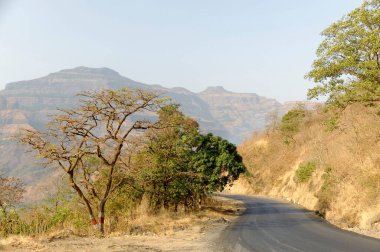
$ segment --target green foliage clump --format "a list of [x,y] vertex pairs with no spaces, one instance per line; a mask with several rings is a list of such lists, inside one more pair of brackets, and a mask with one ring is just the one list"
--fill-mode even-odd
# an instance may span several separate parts
[[186,209],[193,209],[198,208],[209,194],[216,191],[221,191],[229,183],[238,178],[239,174],[246,170],[242,163],[242,159],[236,150],[236,146],[221,138],[211,134],[203,135],[199,133],[198,124],[193,120],[185,116],[179,111],[177,105],[171,105],[164,108],[159,112],[160,120],[160,129],[150,131],[148,135],[148,140],[146,145],[138,155],[136,163],[140,167],[137,181],[141,183],[144,193],[149,196],[151,206],[155,209],[162,207],[166,209],[172,208],[177,211],[179,206],[183,206]]
[[301,183],[306,182],[309,180],[316,169],[316,163],[312,161],[309,162],[303,165],[300,165],[298,169],[296,170],[295,175],[295,181]]
[[238,178],[240,174],[246,170],[242,162],[242,157],[236,152],[236,146],[221,138],[208,133],[206,136],[202,136],[192,159],[193,164],[196,171],[201,173],[204,179],[204,186],[207,188],[208,192],[222,191],[227,184]]
[[336,116],[332,116],[334,117],[329,117],[328,119],[324,121],[323,125],[326,127],[326,131],[331,132],[339,128],[339,118]]
[[0,236],[7,236],[10,234],[18,234],[19,232],[19,228],[20,218],[16,211],[13,208],[11,211],[7,211],[1,210],[0,213]]
[[305,108],[301,105],[299,105],[299,106],[287,112],[282,118],[280,125],[280,131],[284,137],[284,141],[287,145],[288,144],[294,140],[293,136],[298,132],[303,118],[306,116],[306,112]]
[[331,190],[332,186],[332,169],[333,168],[329,167],[327,168],[326,168],[322,177],[322,178],[324,182],[321,188],[322,193],[323,192],[327,192]]
[[58,209],[51,215],[50,220],[49,226],[53,226],[62,225],[67,219],[70,215],[70,209],[66,208],[68,207],[65,207]]
[[40,207],[35,207],[20,209],[13,209],[7,213],[3,212],[0,215],[0,236],[5,237],[12,234],[25,235],[32,235],[45,233],[53,229],[58,227],[62,227],[63,223],[70,217],[70,212],[63,209],[54,209],[45,205]]
[[312,80],[318,85],[308,91],[308,98],[310,99],[327,96],[327,103],[333,107],[343,108],[350,104],[360,102],[360,103],[371,104],[380,100],[380,0],[367,0],[360,6],[322,32],[324,38],[317,51],[317,59],[314,61],[312,69],[305,77]]
[[326,212],[330,209],[333,196],[333,185],[334,187],[333,178],[333,170],[331,167],[327,167],[324,172],[323,177],[322,175],[323,183],[319,191],[316,195],[318,199],[317,209],[322,216],[325,216]]

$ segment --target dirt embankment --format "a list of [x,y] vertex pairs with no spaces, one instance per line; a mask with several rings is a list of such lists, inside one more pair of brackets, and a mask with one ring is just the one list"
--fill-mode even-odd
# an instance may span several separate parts
[[244,211],[243,207],[240,202],[229,199],[218,197],[214,197],[213,201],[201,211],[194,213],[161,213],[155,216],[141,218],[135,221],[129,234],[114,233],[105,238],[87,237],[82,237],[75,235],[71,230],[65,230],[39,237],[25,237],[15,236],[0,240],[0,251],[90,251],[129,251],[133,252],[146,251],[206,251],[217,251],[217,247],[215,243],[221,231],[232,221]]
[[233,192],[272,196],[285,199],[303,206],[311,210],[317,211],[329,221],[340,227],[378,237],[380,233],[380,116],[379,107],[367,107],[356,105],[345,109],[338,120],[332,115],[321,110],[309,111],[299,120],[299,125],[295,128],[290,140],[286,143],[283,135],[278,124],[265,132],[250,139],[240,146],[239,150],[250,173],[238,181],[232,189]]

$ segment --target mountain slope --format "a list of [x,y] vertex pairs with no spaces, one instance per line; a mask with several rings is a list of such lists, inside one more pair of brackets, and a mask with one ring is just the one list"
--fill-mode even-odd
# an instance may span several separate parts
[[218,86],[216,87],[210,87],[198,94],[203,101],[208,104],[210,112],[216,120],[223,124],[233,137],[232,138],[235,142],[239,142],[248,137],[254,132],[260,131],[266,127],[266,119],[270,111],[282,111],[283,107],[281,103],[273,99],[270,99],[249,93],[236,93],[227,91],[222,87]]
[[245,164],[251,174],[235,184],[241,193],[245,190],[249,193],[281,197],[304,206],[309,209],[317,211],[328,220],[341,227],[380,230],[380,121],[379,106],[369,107],[358,105],[351,105],[343,111],[339,118],[339,124],[334,123],[333,112],[327,113],[321,108],[314,111],[308,111],[302,116],[298,118],[298,126],[293,127],[291,139],[285,142],[284,134],[281,130],[281,125],[285,125],[289,129],[292,124],[281,122],[279,128],[274,128],[252,138],[239,146],[239,152],[242,156]]
[[86,90],[96,90],[108,88],[117,89],[126,87],[133,88],[139,88],[158,92],[161,96],[172,98],[173,102],[180,103],[182,112],[198,120],[201,128],[204,132],[212,132],[233,142],[238,143],[254,130],[261,130],[266,124],[265,115],[272,110],[277,110],[281,108],[281,104],[272,99],[267,99],[254,94],[242,94],[230,92],[220,88],[210,88],[198,94],[192,92],[184,88],[166,88],[159,85],[150,85],[131,80],[108,68],[98,68],[78,67],[73,69],[66,69],[34,80],[22,81],[7,84],[5,89],[0,92],[0,148],[5,151],[0,151],[0,172],[20,176],[28,183],[39,177],[46,171],[36,162],[31,154],[24,154],[21,146],[17,146],[13,139],[8,137],[18,132],[21,127],[30,127],[42,130],[49,120],[49,115],[56,113],[57,108],[67,108],[75,106],[78,101],[77,93]]
[[198,119],[205,130],[211,130],[218,133],[224,137],[228,137],[228,132],[226,132],[222,125],[216,121],[208,111],[206,103],[193,93],[185,89],[173,88],[175,89],[169,89],[156,85],[153,86],[137,82],[119,75],[117,72],[107,68],[96,68],[78,67],[73,69],[63,70],[59,72],[50,74],[44,77],[28,81],[23,81],[7,84],[5,89],[0,92],[0,111],[6,111],[13,114],[17,111],[24,114],[25,120],[33,127],[38,128],[42,128],[48,120],[47,115],[55,112],[57,108],[66,108],[75,106],[77,102],[76,94],[85,90],[96,90],[108,88],[115,89],[119,89],[125,87],[146,89],[158,92],[163,96],[173,98],[173,101],[181,103],[182,109],[185,113]]

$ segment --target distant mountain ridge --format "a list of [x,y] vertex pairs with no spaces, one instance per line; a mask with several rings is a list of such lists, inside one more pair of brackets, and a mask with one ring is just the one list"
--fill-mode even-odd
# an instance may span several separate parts
[[197,95],[208,104],[210,112],[216,120],[222,124],[228,131],[230,135],[235,136],[236,137],[229,140],[240,142],[254,132],[260,131],[264,129],[267,123],[267,116],[269,112],[276,111],[282,113],[284,109],[283,105],[274,99],[269,99],[253,93],[237,93],[228,91],[220,86],[210,87]]
[[284,106],[276,100],[263,97],[256,94],[236,93],[228,91],[221,87],[210,87],[198,94],[181,87],[173,88],[168,88],[158,85],[150,85],[135,81],[122,76],[114,70],[107,68],[98,68],[78,67],[76,68],[63,70],[37,79],[15,82],[7,84],[4,90],[0,90],[0,172],[16,175],[22,174],[25,181],[32,181],[42,171],[36,163],[31,158],[30,154],[26,154],[9,138],[12,134],[17,133],[20,127],[30,127],[38,129],[42,129],[49,120],[48,114],[54,114],[58,108],[66,108],[74,106],[78,101],[76,94],[85,90],[96,90],[108,88],[117,89],[125,87],[146,89],[160,93],[164,97],[170,97],[175,102],[181,104],[181,110],[186,114],[198,120],[201,128],[204,132],[210,132],[223,137],[235,143],[239,143],[253,132],[262,130],[266,124],[266,115],[270,112],[276,110],[283,114]]

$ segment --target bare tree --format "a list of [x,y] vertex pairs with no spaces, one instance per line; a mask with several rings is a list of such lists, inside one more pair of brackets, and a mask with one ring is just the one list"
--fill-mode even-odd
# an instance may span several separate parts
[[[129,151],[134,148],[132,139],[155,124],[144,119],[157,111],[165,100],[159,99],[157,94],[139,90],[120,89],[122,90],[113,90],[91,91],[78,94],[81,98],[79,107],[75,109],[63,110],[49,123],[46,131],[25,130],[21,138],[22,142],[29,145],[45,159],[48,165],[55,165],[60,167],[67,173],[70,185],[75,190],[86,206],[93,225],[99,224],[99,231],[104,235],[104,226],[105,206],[112,193],[124,183],[126,183],[130,160]],[[96,207],[99,215],[99,223],[94,215]]]
[[0,207],[4,215],[5,213],[6,215],[7,208],[16,204],[20,202],[23,196],[24,192],[25,192],[24,187],[20,179],[13,177],[6,177],[0,174]]

